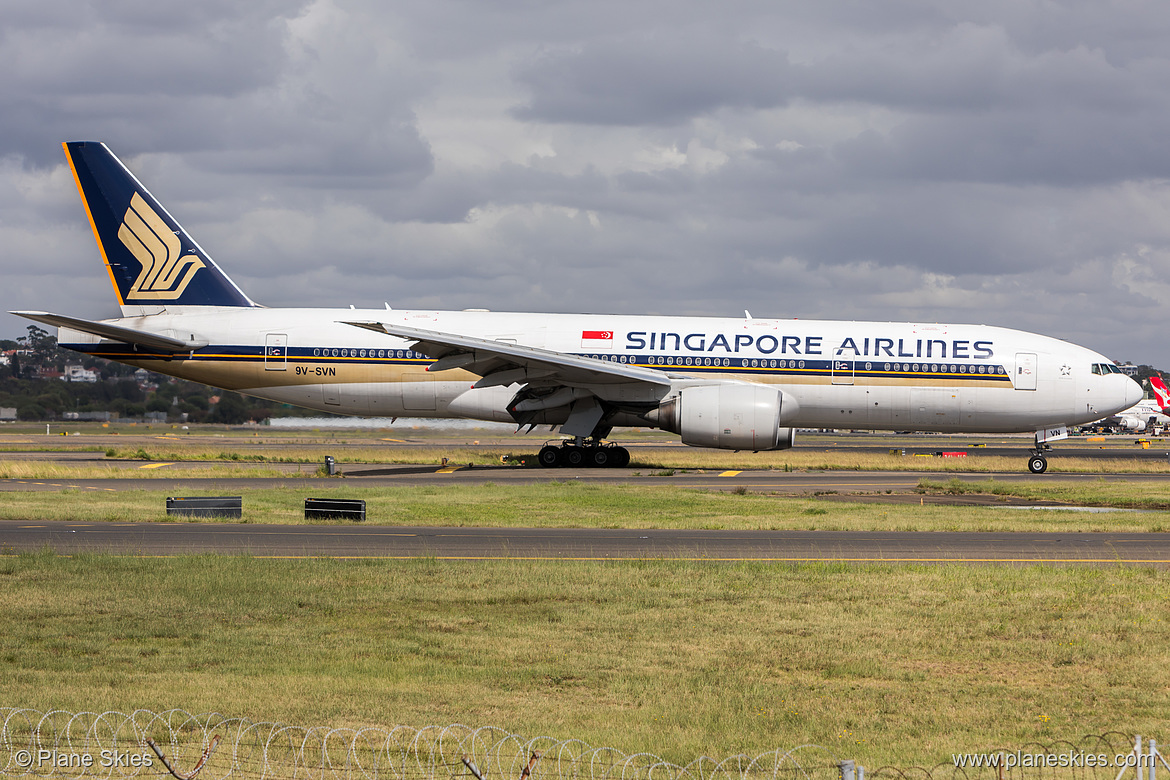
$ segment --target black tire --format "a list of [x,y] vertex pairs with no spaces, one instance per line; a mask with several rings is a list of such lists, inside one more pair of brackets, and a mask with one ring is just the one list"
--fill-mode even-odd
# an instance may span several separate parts
[[562,465],[562,454],[559,447],[549,446],[545,446],[538,452],[538,461],[543,468],[555,468]]
[[563,454],[563,460],[565,466],[572,467],[581,467],[585,462],[585,452],[579,447],[566,447]]
[[628,466],[630,461],[630,454],[628,450],[623,447],[616,447],[611,455],[610,466],[616,468],[624,468]]
[[1030,472],[1036,474],[1040,474],[1045,472],[1048,466],[1047,461],[1042,455],[1035,455],[1029,458],[1028,467]]
[[603,447],[598,447],[593,449],[590,455],[590,465],[600,468],[611,467],[613,459],[611,448]]

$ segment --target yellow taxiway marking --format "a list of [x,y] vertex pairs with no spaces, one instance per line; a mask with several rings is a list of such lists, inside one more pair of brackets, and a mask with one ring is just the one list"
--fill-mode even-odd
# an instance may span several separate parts
[[391,438],[383,438],[379,440],[390,442],[401,443],[407,443],[406,440]]
[[450,474],[455,472],[464,467],[461,466],[449,466],[438,470],[434,473],[443,474]]
[[741,471],[724,471],[717,476],[722,477],[731,477],[736,476],[742,473]]
[[143,465],[138,467],[140,469],[154,469],[174,465],[174,463],[163,462],[159,463],[155,463]]

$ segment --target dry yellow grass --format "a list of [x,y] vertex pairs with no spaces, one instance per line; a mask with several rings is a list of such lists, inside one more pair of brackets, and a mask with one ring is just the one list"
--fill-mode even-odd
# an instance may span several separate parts
[[58,481],[97,479],[173,479],[180,476],[186,479],[204,479],[246,477],[282,477],[311,476],[315,470],[293,471],[249,465],[209,464],[202,466],[167,470],[166,461],[157,461],[145,469],[142,464],[76,465],[35,461],[0,461],[0,479]]
[[[1025,472],[1026,449],[1022,447],[1018,456],[984,456],[974,451],[963,458],[951,458],[847,451],[831,452],[797,448],[778,452],[738,452],[681,447],[631,446],[631,469],[748,470],[816,470],[917,471],[951,473]],[[261,443],[246,447],[231,447],[195,445],[178,448],[165,443],[128,449],[110,448],[110,458],[136,460],[239,462],[303,464],[320,463],[327,453],[339,463],[410,464],[440,464],[445,458],[454,463],[473,463],[477,465],[500,465],[502,456],[535,455],[540,445],[524,443],[511,447],[470,447],[455,445],[414,445],[406,447],[371,447],[348,445],[342,448],[307,446],[268,447]],[[1074,450],[1057,454],[1048,461],[1051,473],[1170,473],[1170,459],[1095,458],[1077,457]]]

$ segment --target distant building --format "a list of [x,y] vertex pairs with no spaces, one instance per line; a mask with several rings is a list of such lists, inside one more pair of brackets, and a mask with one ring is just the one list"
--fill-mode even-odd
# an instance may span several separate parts
[[108,422],[118,419],[118,414],[107,411],[102,411],[98,412],[67,412],[62,415],[63,419],[73,421],[93,421]]
[[0,407],[0,421],[16,421],[17,417],[17,412],[16,408]]
[[1125,374],[1131,377],[1136,377],[1140,367],[1128,362],[1123,364],[1118,364],[1118,368]]
[[158,383],[153,380],[153,375],[145,369],[140,368],[134,372],[134,378],[139,386],[144,392],[148,392],[157,389]]
[[96,372],[85,368],[79,364],[71,364],[65,366],[65,380],[71,382],[94,383],[98,382],[98,376]]

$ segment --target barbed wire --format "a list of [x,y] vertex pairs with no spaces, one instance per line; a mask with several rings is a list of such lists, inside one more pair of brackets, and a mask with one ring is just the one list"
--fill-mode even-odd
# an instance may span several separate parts
[[[960,766],[953,761],[930,767],[861,769],[812,743],[754,755],[741,754],[719,759],[703,756],[681,766],[648,752],[628,754],[611,747],[594,747],[578,739],[526,738],[497,727],[474,728],[459,724],[423,727],[305,727],[206,713],[194,715],[184,710],[79,712],[0,707],[0,778],[86,778],[173,777],[219,780],[230,778],[306,778],[335,780],[862,780],[907,780],[1119,780],[1128,774],[1134,780],[1146,777],[1132,765],[1117,761],[1148,754],[1170,771],[1170,766],[1150,742],[1119,732],[1083,736],[1079,742],[1062,741],[986,750],[978,756],[1014,759],[1014,764]],[[1109,757],[1109,764],[1064,763],[1065,757]],[[1056,766],[1042,759],[1049,756],[1062,759]]]
[[526,738],[495,727],[473,728],[459,724],[424,727],[303,727],[224,716],[218,713],[192,714],[184,710],[117,712],[76,712],[0,707],[0,778],[35,777],[92,778],[176,776],[216,780],[231,778],[318,778],[328,780],[533,780],[837,780],[839,759],[829,750],[813,744],[751,756],[737,755],[717,760],[704,756],[681,766],[649,753],[628,754],[611,747],[594,747],[578,739]]

